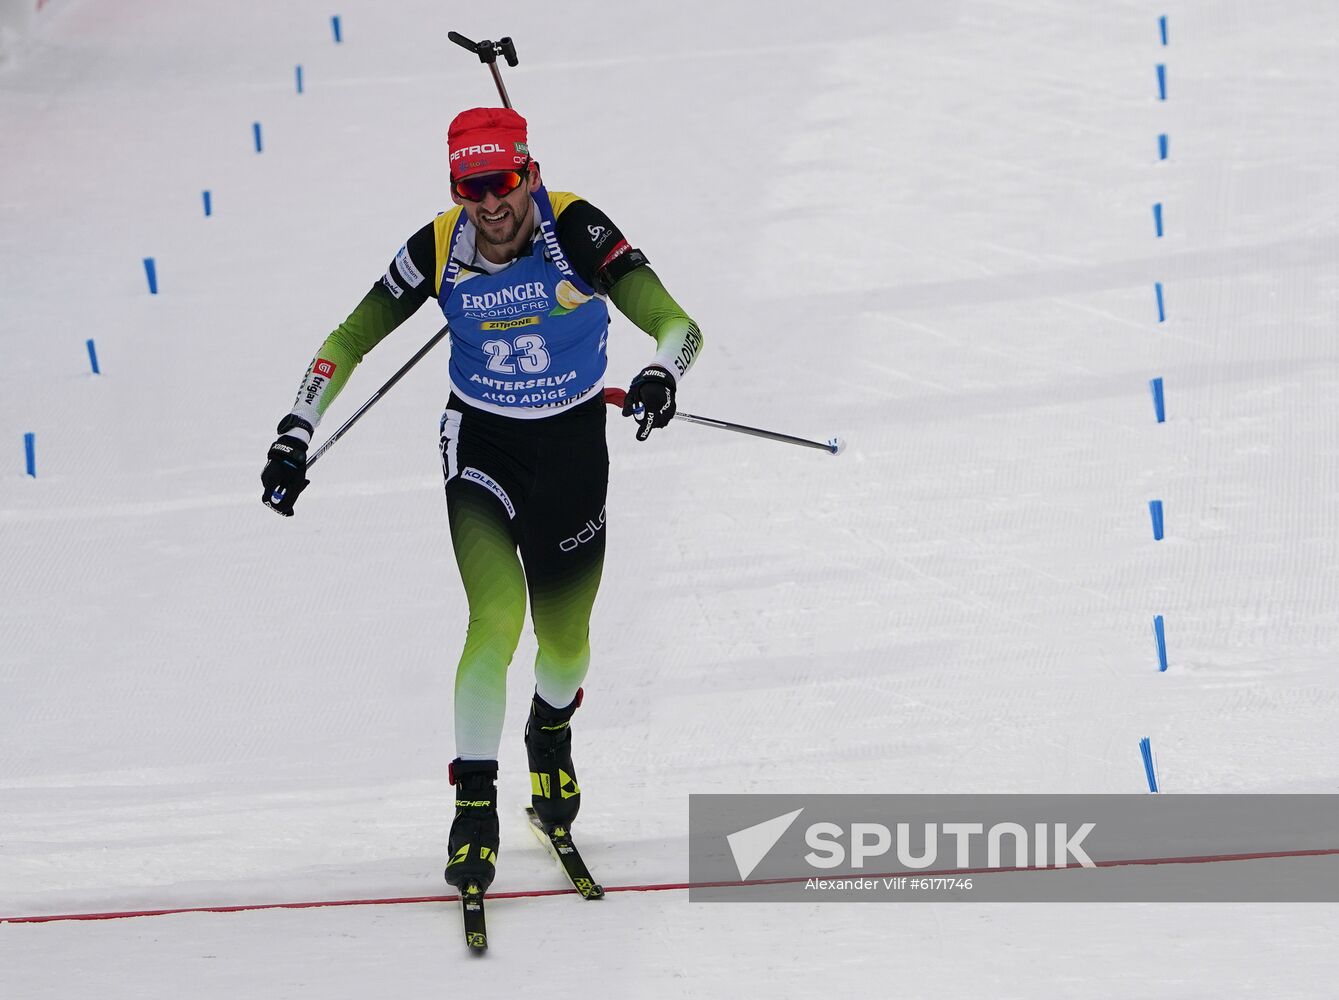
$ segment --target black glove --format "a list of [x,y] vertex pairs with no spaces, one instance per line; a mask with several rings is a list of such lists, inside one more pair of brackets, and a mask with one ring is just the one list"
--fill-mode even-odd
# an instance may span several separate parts
[[643,409],[642,415],[637,418],[638,428],[636,436],[639,441],[645,441],[653,429],[666,426],[676,412],[675,394],[676,382],[672,374],[662,366],[653,364],[644,368],[632,381],[627,391],[621,414],[626,417],[634,414],[634,409],[640,405]]
[[290,414],[283,419],[277,428],[281,435],[271,446],[267,454],[267,460],[261,478],[264,489],[261,501],[281,515],[291,517],[294,513],[293,507],[301,492],[310,483],[305,477],[307,461],[307,445],[301,438],[285,433],[296,427],[302,427],[310,434],[314,430],[309,423]]

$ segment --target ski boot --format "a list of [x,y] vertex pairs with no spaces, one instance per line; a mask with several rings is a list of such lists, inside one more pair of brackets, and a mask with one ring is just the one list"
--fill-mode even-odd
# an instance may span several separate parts
[[450,857],[445,870],[445,881],[463,890],[472,881],[482,894],[494,879],[496,858],[499,845],[499,822],[496,804],[497,761],[456,760],[450,764],[449,777],[456,790],[456,814],[450,830],[448,848]]
[[525,738],[532,788],[532,803],[535,813],[548,830],[568,827],[576,817],[580,806],[580,792],[572,760],[570,718],[582,702],[583,692],[579,689],[573,703],[562,709],[551,707],[535,693],[525,733]]

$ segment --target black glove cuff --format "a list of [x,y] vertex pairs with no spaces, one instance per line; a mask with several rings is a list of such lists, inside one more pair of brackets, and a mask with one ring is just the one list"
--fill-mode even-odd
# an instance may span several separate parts
[[283,418],[279,423],[276,429],[278,434],[283,434],[295,428],[299,428],[305,430],[309,436],[314,435],[314,427],[306,420],[294,414],[290,413]]
[[307,444],[299,438],[289,435],[282,435],[272,444],[267,454],[267,459],[271,460],[280,459],[289,459],[299,461],[305,465],[307,454]]
[[669,370],[657,364],[647,366],[640,371],[633,381],[637,383],[649,381],[666,382],[672,391],[677,387],[675,378]]

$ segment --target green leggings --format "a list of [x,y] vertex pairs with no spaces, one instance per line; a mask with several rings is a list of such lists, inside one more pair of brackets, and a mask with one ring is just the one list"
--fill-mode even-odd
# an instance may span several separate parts
[[497,760],[505,712],[506,674],[523,629],[528,592],[538,649],[535,666],[537,692],[556,708],[570,704],[586,676],[590,661],[589,622],[602,571],[608,466],[604,403],[598,398],[538,421],[505,417],[470,407],[453,396],[442,419],[441,446],[453,547],[469,605],[469,623],[456,677],[454,714],[457,755],[464,759]]

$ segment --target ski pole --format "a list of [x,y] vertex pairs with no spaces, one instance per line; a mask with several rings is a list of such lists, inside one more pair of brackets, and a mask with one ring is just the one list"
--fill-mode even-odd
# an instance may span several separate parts
[[[438,343],[449,333],[449,326],[443,326],[432,338],[317,449],[307,458],[307,468],[311,467],[356,422]],[[453,31],[448,31],[448,39],[476,53],[484,64],[489,66],[500,96],[506,108],[512,107],[496,62],[497,55],[502,55],[510,66],[516,66],[518,62],[514,44],[510,37],[505,37],[496,43],[488,40],[476,43]]]
[[[841,437],[834,437],[825,442],[817,441],[710,418],[698,416],[678,410],[674,419],[763,438],[789,444],[813,448],[825,451],[835,456],[845,450],[846,442]],[[607,404],[621,408],[626,400],[626,391],[620,388],[604,388],[604,400]]]
[[306,465],[308,469],[352,427],[355,423],[440,341],[449,333],[449,325],[444,325],[433,337],[380,388],[365,402],[314,452],[308,457]]

